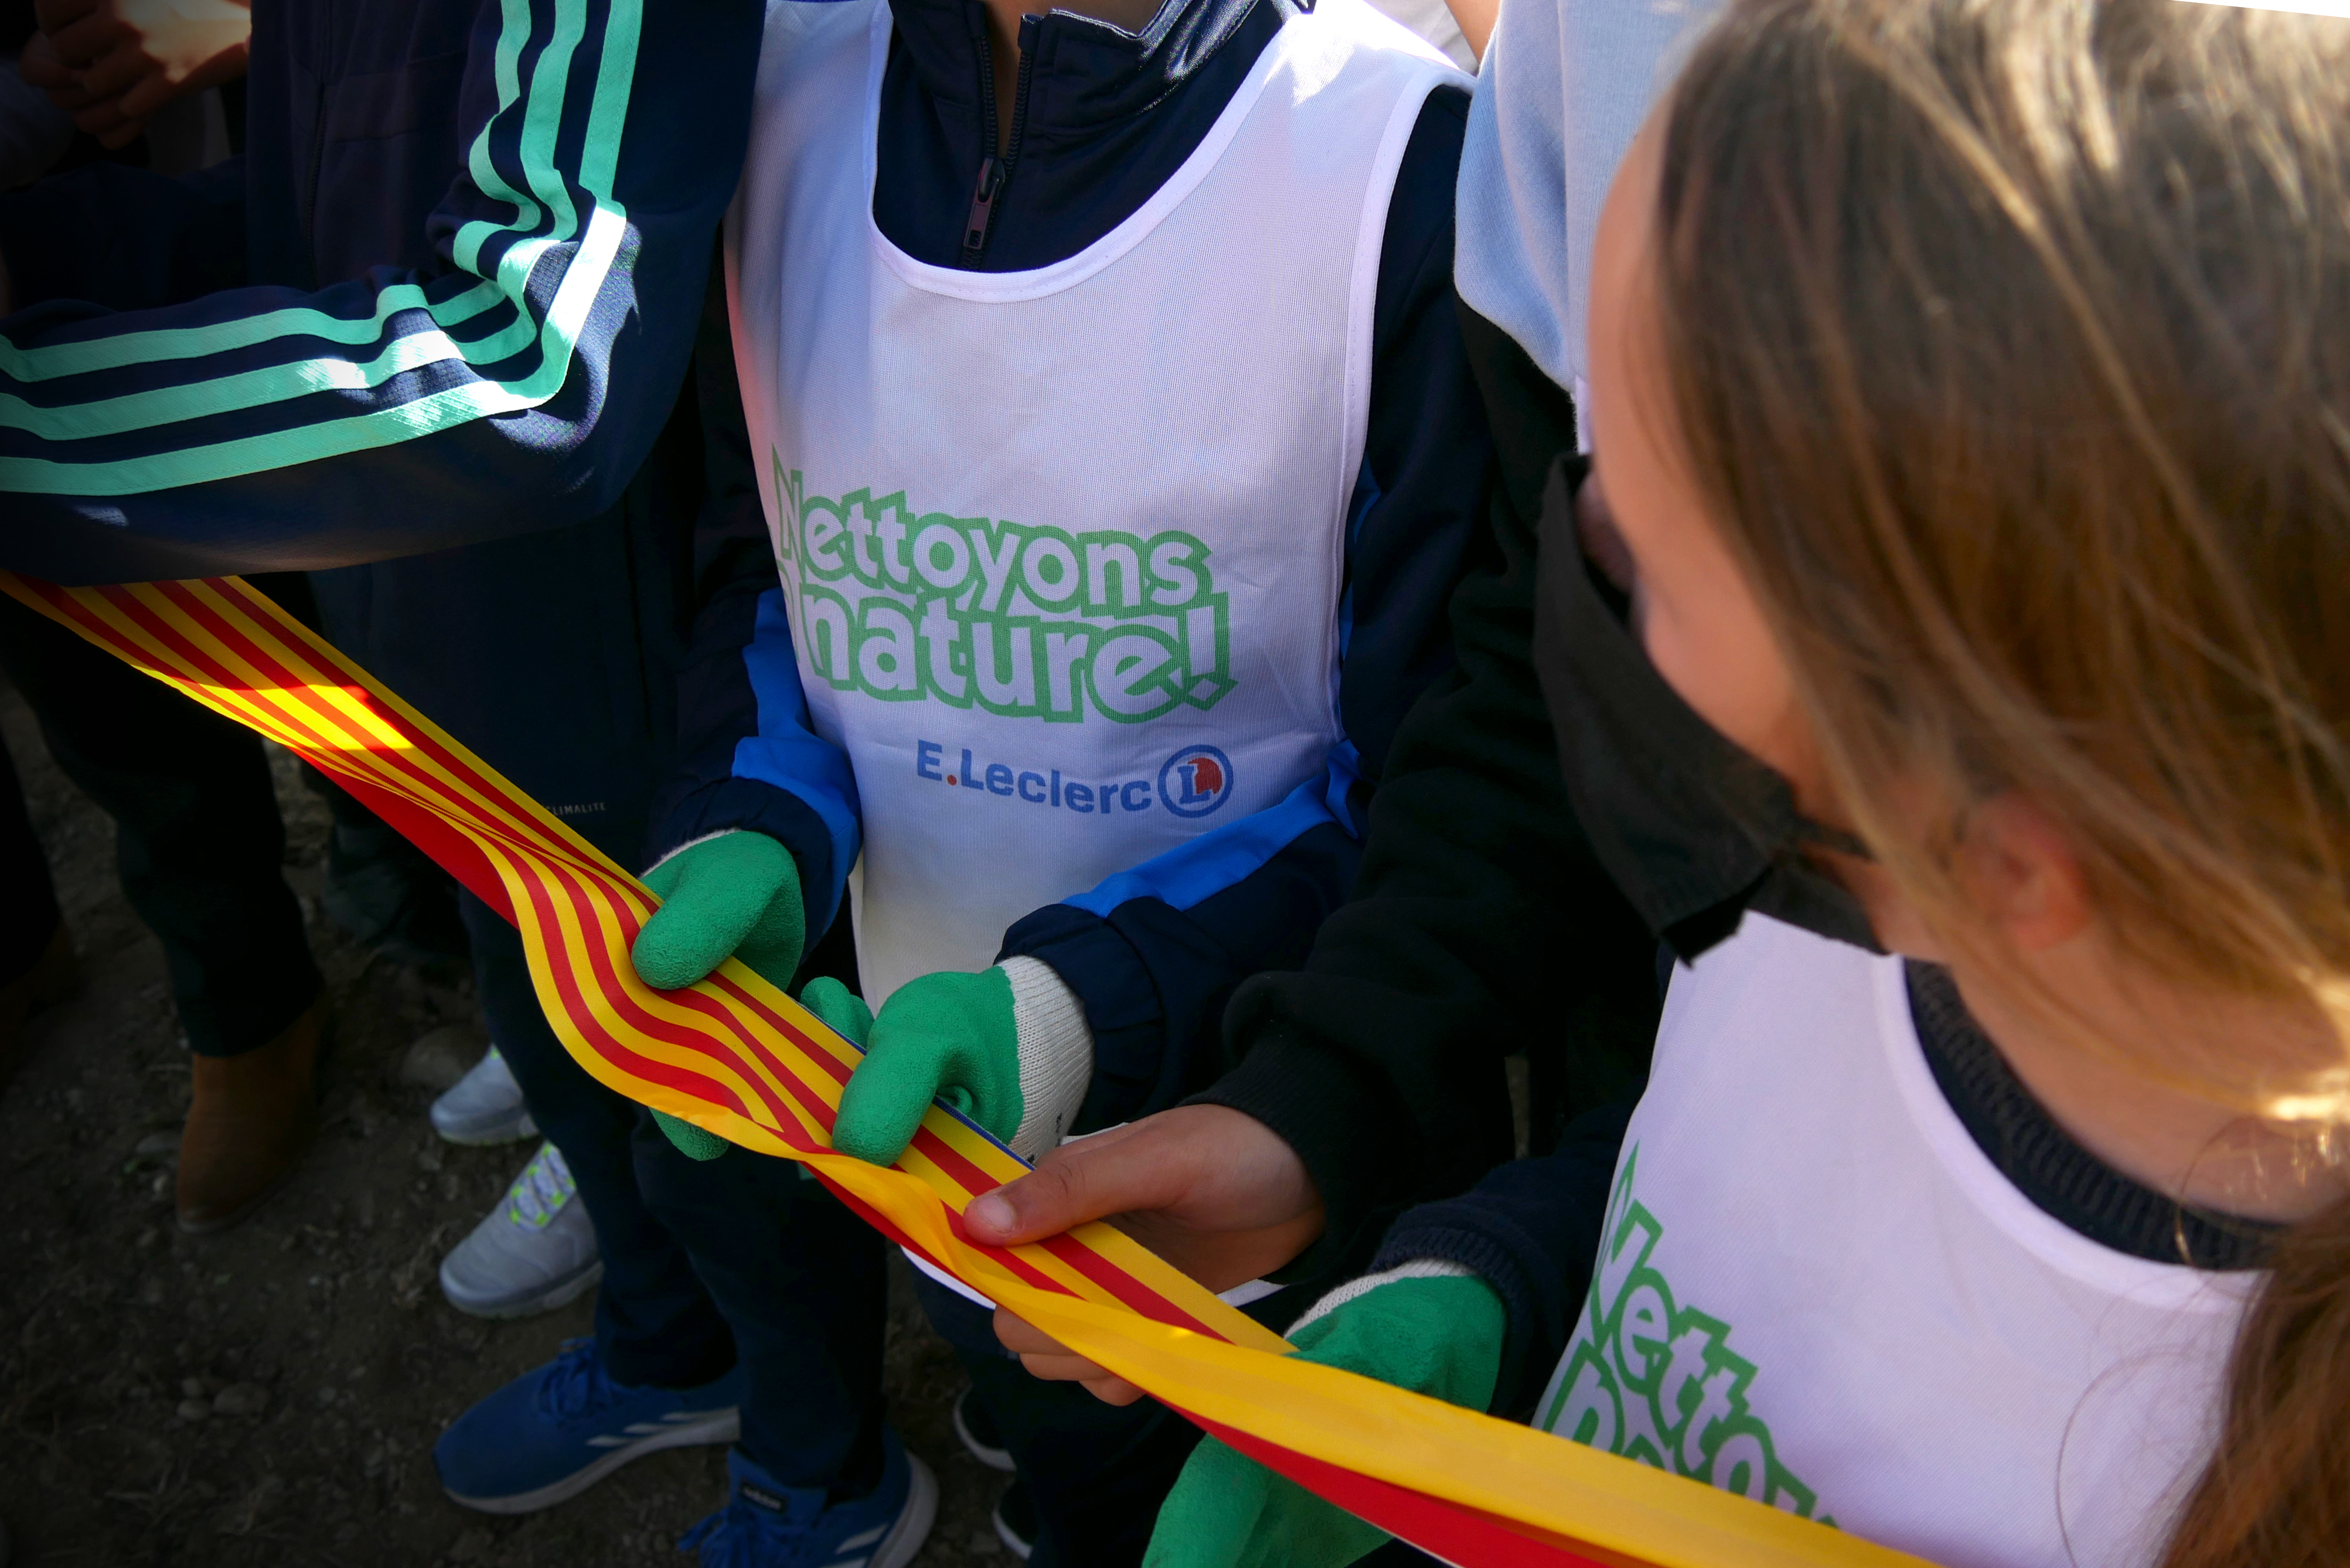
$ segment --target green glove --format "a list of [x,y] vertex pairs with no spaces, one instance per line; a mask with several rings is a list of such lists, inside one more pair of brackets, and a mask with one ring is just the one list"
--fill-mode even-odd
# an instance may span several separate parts
[[844,1088],[833,1135],[835,1148],[878,1165],[892,1164],[910,1142],[933,1097],[942,1097],[1000,1139],[1008,1140],[1023,1121],[1024,1111],[1012,983],[1001,967],[975,973],[941,971],[909,981],[891,995],[871,1023],[867,1055]]
[[725,1139],[655,1107],[651,1113],[658,1127],[680,1152],[698,1161],[715,1159],[724,1153],[730,1146]]
[[630,957],[640,978],[657,989],[674,990],[696,983],[733,955],[778,988],[788,988],[802,957],[806,916],[799,876],[789,851],[775,839],[756,831],[732,830],[691,845],[646,872],[643,881],[664,900],[635,938]]
[[818,1020],[862,1049],[867,1046],[874,1023],[874,1015],[862,999],[851,992],[842,981],[827,975],[811,980],[802,991],[799,1000]]
[[[1378,1285],[1289,1333],[1304,1359],[1336,1366],[1477,1410],[1488,1406],[1498,1376],[1506,1328],[1505,1308],[1492,1289],[1475,1276],[1402,1278]],[[1211,1438],[1196,1447],[1159,1513],[1144,1568],[1338,1568],[1369,1552],[1388,1539],[1385,1533]]]
[[[874,1022],[869,1009],[839,981],[830,977],[818,977],[805,986],[799,1001],[822,1022],[857,1044],[863,1045]],[[716,1158],[730,1147],[725,1139],[655,1108],[652,1112],[656,1123],[675,1147],[692,1159],[706,1160]]]

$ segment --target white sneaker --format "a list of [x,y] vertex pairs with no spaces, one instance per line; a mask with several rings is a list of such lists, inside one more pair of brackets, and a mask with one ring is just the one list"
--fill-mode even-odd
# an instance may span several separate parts
[[974,1400],[972,1388],[967,1387],[955,1398],[951,1412],[952,1429],[968,1452],[983,1466],[1001,1472],[1013,1473],[1018,1469],[1013,1455],[996,1434],[995,1426],[984,1408]]
[[517,1318],[554,1309],[575,1298],[600,1280],[602,1267],[592,1226],[561,1154],[551,1143],[544,1144],[513,1184],[505,1197],[442,1262],[439,1279],[445,1296],[455,1309],[475,1316],[497,1319]]
[[518,1085],[494,1044],[471,1071],[434,1100],[428,1114],[435,1131],[446,1141],[465,1146],[487,1146],[516,1141],[538,1136]]

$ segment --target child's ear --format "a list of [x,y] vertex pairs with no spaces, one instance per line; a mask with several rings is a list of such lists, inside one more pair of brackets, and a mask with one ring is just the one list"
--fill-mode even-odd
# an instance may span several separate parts
[[2080,933],[2094,914],[2081,867],[2065,830],[2053,816],[2027,797],[2010,792],[1981,805],[1970,815],[1961,852],[1961,875],[1981,913],[2002,929],[2020,950],[2051,949]]

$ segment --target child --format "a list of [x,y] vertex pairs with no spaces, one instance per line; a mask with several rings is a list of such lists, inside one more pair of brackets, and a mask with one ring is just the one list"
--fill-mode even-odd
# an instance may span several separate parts
[[[1014,0],[852,0],[771,8],[750,161],[727,244],[745,411],[783,581],[743,628],[752,675],[667,815],[675,854],[649,878],[666,899],[634,954],[655,984],[686,984],[733,950],[780,980],[848,896],[864,998],[876,1007],[868,1057],[846,1091],[835,1143],[877,1162],[895,1158],[941,1090],[1022,1154],[1172,1105],[1215,1076],[1222,1002],[1245,975],[1295,962],[1354,876],[1359,815],[1401,711],[1445,663],[1442,609],[1479,513],[1489,448],[1450,301],[1451,197],[1466,106],[1461,73],[1358,1],[1174,0],[1022,14]],[[1193,1433],[1155,1406],[1114,1414],[1019,1376],[976,1309],[939,1299],[938,1313],[970,1356],[982,1403],[961,1412],[974,1451],[1019,1460],[1024,1484],[998,1522],[1035,1561],[1132,1562]],[[739,1473],[743,1539],[768,1529],[759,1498],[795,1496],[818,1512],[876,1485],[920,1515],[923,1477],[881,1432],[878,1414],[845,1459],[799,1475]],[[823,1263],[833,1278],[879,1276],[879,1247]],[[857,1035],[865,1032],[843,992],[818,987],[810,997]]]
[[[745,148],[760,10],[608,0],[486,7],[475,0],[342,0],[255,6],[242,164],[182,181],[101,163],[0,197],[0,295],[10,274],[20,312],[0,324],[0,566],[75,584],[313,567],[324,629],[345,651],[624,866],[642,864],[651,798],[669,770],[682,663],[701,691],[730,654],[731,611],[773,580],[748,472],[703,443],[698,410],[735,400],[712,250]],[[858,1223],[785,1168],[753,1171],[679,1158],[632,1104],[582,1070],[545,1020],[513,927],[469,895],[463,919],[484,1016],[550,1147],[447,1262],[443,1285],[476,1312],[524,1313],[598,1281],[594,1332],[476,1400],[432,1441],[433,1476],[456,1502],[502,1515],[555,1507],[641,1456],[689,1443],[733,1443],[774,1463],[797,1455],[807,1402],[831,1368],[775,1307],[809,1294],[763,1231]],[[179,1166],[183,1225],[269,1188],[312,1125],[316,1020],[218,1067],[211,1137],[192,1127]],[[257,748],[248,757],[267,830],[232,835],[203,794],[139,784],[158,764],[189,760],[177,739],[85,702],[82,713],[136,765],[104,768],[208,856],[253,841],[299,957],[301,912],[279,878],[276,809]],[[269,947],[224,904],[179,900],[240,969],[268,973]],[[868,1316],[879,1353],[880,1282],[866,1303],[837,1292],[822,1306]],[[124,35],[84,4],[79,41]],[[176,8],[126,3],[144,26]]]
[[[1469,1198],[1408,1214],[1378,1262],[1295,1331],[1310,1355],[1482,1407],[1530,1409],[1538,1425],[1944,1563],[2305,1566],[2338,1561],[2350,1533],[2350,1441],[2339,1419],[2350,1318],[2345,976],[2350,970],[2350,648],[2313,587],[2350,568],[2350,343],[2336,303],[2350,287],[2350,25],[2151,0],[1746,0],[1709,35],[1618,178],[1599,231],[1590,323],[1595,475],[1562,469],[1545,518],[1541,669],[1578,815],[1627,890],[1680,953],[1648,1090],[1629,1116],[1587,1118],[1555,1158],[1505,1168]],[[1378,1536],[1205,1448],[1161,1515],[1154,1563],[1348,1562]],[[1720,866],[1747,867],[1746,919],[1695,923]]]

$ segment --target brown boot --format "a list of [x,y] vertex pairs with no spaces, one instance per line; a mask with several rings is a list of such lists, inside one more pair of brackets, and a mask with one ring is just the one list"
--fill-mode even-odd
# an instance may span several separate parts
[[193,1096],[181,1143],[176,1182],[176,1219],[181,1231],[208,1235],[239,1221],[291,1174],[315,1136],[317,1123],[316,1070],[324,1016],[322,998],[277,1035],[256,1049],[232,1056],[192,1056]]
[[31,1019],[78,989],[80,975],[70,935],[61,919],[42,955],[32,970],[0,988],[0,1088],[4,1088],[31,1054],[25,1028]]

